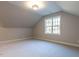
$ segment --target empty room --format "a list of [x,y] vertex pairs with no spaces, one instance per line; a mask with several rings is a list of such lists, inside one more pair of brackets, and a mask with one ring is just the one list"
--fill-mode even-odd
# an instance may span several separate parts
[[79,57],[79,1],[39,1],[36,0],[32,1],[0,1],[0,57]]

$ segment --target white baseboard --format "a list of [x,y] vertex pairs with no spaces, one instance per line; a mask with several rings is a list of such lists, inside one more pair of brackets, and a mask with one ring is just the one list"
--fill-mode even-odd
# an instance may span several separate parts
[[31,39],[31,37],[27,37],[29,38],[25,38],[15,39],[10,40],[0,41],[0,43],[7,43],[17,41],[29,39]]
[[[44,40],[57,43],[67,45],[77,47],[79,47],[79,44],[70,43],[66,42],[59,41],[47,39],[35,38],[36,39]],[[15,39],[13,40],[12,38],[12,40],[0,41],[0,43],[7,43],[17,41],[29,39],[32,39],[32,37],[27,37],[29,38],[25,38]]]
[[59,41],[47,39],[35,38],[37,39],[44,40],[57,43],[67,45],[77,47],[79,47],[79,44],[71,43]]

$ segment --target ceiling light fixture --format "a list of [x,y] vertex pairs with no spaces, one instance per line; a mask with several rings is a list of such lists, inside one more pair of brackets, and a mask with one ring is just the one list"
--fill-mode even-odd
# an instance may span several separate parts
[[35,0],[34,1],[30,1],[26,2],[26,3],[28,7],[33,9],[36,10],[43,8],[44,8],[44,2]]
[[34,5],[31,7],[35,10],[39,9],[39,6],[35,4],[36,5]]

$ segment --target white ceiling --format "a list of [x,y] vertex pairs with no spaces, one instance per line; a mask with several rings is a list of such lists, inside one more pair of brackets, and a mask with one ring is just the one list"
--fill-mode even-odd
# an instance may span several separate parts
[[38,22],[39,19],[43,16],[48,14],[53,13],[60,11],[64,11],[72,14],[77,15],[79,16],[79,2],[64,2],[66,1],[62,2],[63,1],[59,2],[47,1],[44,2],[46,7],[42,9],[35,11],[29,8],[24,5],[24,0],[23,2],[21,1],[15,1],[11,2],[13,1],[9,2],[11,1],[7,2],[1,2],[0,0],[0,19],[4,27],[31,27]]
[[41,15],[38,14],[32,10],[28,10],[28,9],[21,8],[15,5],[11,5],[10,3],[6,2],[0,2],[0,23],[2,20],[3,27],[25,27],[23,28],[27,27],[31,27],[40,19]]
[[[42,16],[52,13],[59,12],[57,11],[61,11],[61,9],[56,3],[56,2],[51,1],[53,2],[49,1],[43,1],[43,2],[45,6],[45,7],[41,9],[35,10],[35,12]],[[26,5],[28,1],[24,2],[26,1],[22,2],[21,1],[17,2],[19,1],[11,2],[12,1],[8,2],[14,5],[16,5],[27,10],[28,9],[32,11],[34,11],[34,10],[26,6]]]
[[74,15],[75,15],[79,16],[79,1],[62,1],[60,2],[56,2],[60,7],[63,11],[70,13]]

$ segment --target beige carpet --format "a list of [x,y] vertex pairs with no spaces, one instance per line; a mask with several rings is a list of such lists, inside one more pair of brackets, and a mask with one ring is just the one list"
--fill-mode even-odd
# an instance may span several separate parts
[[2,44],[0,44],[0,56],[3,57],[74,57],[79,56],[79,48],[67,46],[62,45],[49,42],[45,41],[37,40],[33,39],[31,40],[26,40],[14,42]]

